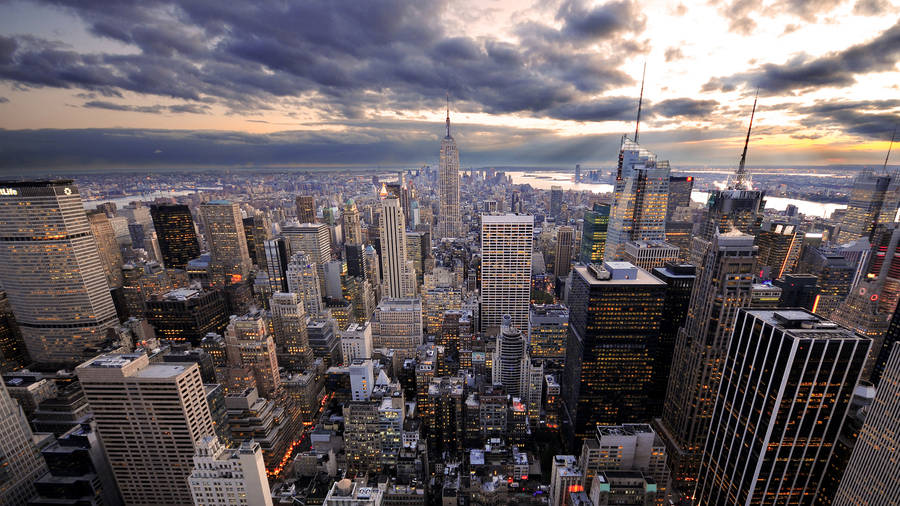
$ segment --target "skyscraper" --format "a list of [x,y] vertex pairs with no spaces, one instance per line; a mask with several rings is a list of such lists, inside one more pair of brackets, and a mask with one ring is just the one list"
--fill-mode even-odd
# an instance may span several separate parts
[[0,381],[0,439],[0,463],[3,469],[0,481],[0,503],[12,506],[25,506],[35,493],[34,481],[46,472],[47,468],[32,438],[32,432],[24,413],[18,402],[10,397],[4,382]]
[[117,288],[122,286],[123,282],[123,276],[122,269],[124,262],[120,249],[115,237],[115,233],[107,217],[104,213],[95,211],[87,215],[90,222],[91,232],[95,240],[100,257],[110,288]]
[[207,242],[211,256],[210,267],[210,281],[213,286],[220,287],[234,283],[239,283],[248,278],[251,267],[251,263],[241,213],[238,204],[223,200],[217,200],[208,202],[200,206],[200,213],[205,226]]
[[282,234],[287,242],[288,255],[292,256],[301,252],[305,253],[309,256],[309,260],[314,263],[318,274],[321,292],[325,293],[325,264],[332,260],[332,251],[329,227],[324,224],[291,224],[283,227]]
[[565,278],[571,269],[572,261],[572,257],[574,246],[574,229],[569,226],[563,226],[558,229],[557,234],[556,251],[554,265],[554,273],[557,278]]
[[172,269],[184,269],[189,261],[200,256],[200,249],[192,216],[188,206],[180,204],[161,204],[151,206],[150,211],[157,236],[165,267]]
[[199,369],[196,363],[150,363],[146,353],[101,355],[78,366],[76,372],[92,411],[111,466],[124,501],[128,505],[191,505],[192,499],[188,479],[193,466],[194,448],[206,437],[215,433]]
[[438,193],[440,201],[440,206],[437,227],[437,237],[442,238],[453,238],[461,236],[461,228],[459,210],[459,155],[456,143],[450,132],[449,99],[446,120],[446,136],[441,140]]
[[602,265],[575,266],[569,297],[570,323],[564,374],[561,384],[570,437],[582,439],[591,435],[597,424],[612,425],[645,421],[651,416],[648,409],[665,298],[666,284],[645,271],[625,262],[607,262]]
[[408,257],[404,215],[398,199],[394,198],[386,198],[381,201],[382,207],[380,217],[380,233],[382,252],[382,274],[384,282],[384,296],[396,298],[410,296],[415,293],[415,274]]
[[523,393],[521,388],[523,376],[527,371],[523,369],[525,358],[525,341],[520,330],[510,325],[510,320],[505,318],[496,342],[496,348],[494,352],[492,369],[493,383],[503,385],[506,393],[515,397],[521,397]]
[[280,393],[281,383],[277,360],[275,343],[269,332],[269,324],[263,313],[257,312],[238,317],[233,316],[225,332],[226,355],[229,371],[236,370],[241,377],[246,377],[248,371],[254,381],[253,385],[239,385],[238,389],[229,385],[229,391],[241,391],[248,387],[255,387],[261,396],[271,400],[277,399]]
[[786,273],[790,272],[798,260],[802,236],[798,239],[798,230],[796,225],[782,220],[775,220],[763,224],[757,236],[756,242],[759,248],[758,265],[761,278],[771,280],[780,278]]
[[414,357],[418,346],[423,342],[422,308],[421,301],[416,298],[390,298],[384,297],[377,306],[373,314],[371,324],[374,348],[385,348],[393,350],[399,355],[406,357]]
[[561,187],[557,185],[551,186],[550,195],[550,216],[555,218],[559,217],[561,211],[563,196],[563,191]]
[[645,149],[635,142],[623,136],[619,154],[613,204],[610,215],[607,239],[604,251],[604,261],[621,260],[624,254],[624,245],[629,241],[641,240],[664,241],[669,175],[670,168],[668,161],[658,160],[656,155]]
[[885,174],[877,174],[868,169],[860,173],[855,179],[846,213],[841,223],[840,230],[833,241],[838,244],[848,243],[861,237],[871,238],[884,204],[885,196],[891,181],[891,177]]
[[298,222],[302,224],[313,224],[317,222],[315,197],[310,195],[302,195],[296,197],[296,209]]
[[583,263],[601,263],[604,257],[604,250],[607,237],[610,213],[610,206],[607,204],[594,204],[592,210],[584,212],[584,216],[579,261]]
[[6,292],[30,356],[33,361],[51,364],[73,364],[83,360],[82,351],[106,339],[107,330],[119,323],[102,264],[78,190],[70,180],[49,181],[0,183],[0,283]]
[[359,210],[352,198],[346,202],[342,216],[344,239],[345,244],[352,245],[359,245],[363,244],[364,240],[362,233]]
[[493,333],[498,332],[503,315],[510,315],[512,326],[521,329],[527,328],[529,315],[531,280],[534,216],[506,214],[504,215],[483,215],[481,235],[482,260],[481,267],[481,332],[487,332],[490,328]]
[[653,268],[651,272],[654,276],[666,283],[666,294],[663,314],[660,324],[660,336],[657,351],[658,359],[655,363],[651,393],[652,414],[655,418],[661,415],[670,373],[675,346],[679,330],[684,324],[690,303],[692,291],[696,278],[696,267],[690,264],[682,264],[671,262],[662,267]]
[[744,504],[812,504],[838,436],[870,346],[869,340],[804,310],[742,310],[738,312],[733,335],[725,353],[707,437],[693,501],[698,505]]
[[691,195],[693,187],[693,176],[669,176],[669,183],[667,204],[666,221],[671,221],[678,207],[690,207],[691,203]]
[[307,313],[301,297],[294,293],[277,292],[272,295],[270,303],[274,335],[279,365],[291,371],[301,372],[306,370],[312,365],[314,358],[309,342],[307,327]]
[[277,237],[264,242],[264,252],[266,259],[266,268],[269,282],[272,293],[288,291],[286,273],[288,262],[287,248],[283,237]]
[[883,504],[900,496],[900,462],[897,458],[897,436],[900,432],[900,346],[893,346],[885,365],[883,376],[878,386],[873,404],[870,408],[858,437],[849,463],[833,503],[837,506],[857,506]]
[[321,284],[317,270],[307,254],[300,252],[293,255],[288,264],[286,272],[286,281],[289,292],[297,294],[301,297],[306,309],[306,313],[311,316],[315,316],[322,312],[323,304],[322,306]]
[[[659,433],[666,442],[676,487],[687,493],[693,489],[706,436],[727,344],[732,332],[734,319],[738,309],[750,305],[757,250],[752,236],[734,230],[725,234],[716,234],[710,244],[699,249],[704,253],[692,291],[685,324],[678,333]],[[695,237],[695,241],[706,242]]]

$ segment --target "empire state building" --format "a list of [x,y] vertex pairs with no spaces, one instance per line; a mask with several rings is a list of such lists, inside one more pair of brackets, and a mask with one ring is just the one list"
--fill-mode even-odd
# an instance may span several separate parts
[[439,175],[439,189],[440,207],[437,225],[437,234],[439,238],[455,238],[461,235],[459,207],[459,155],[456,143],[450,132],[449,101],[448,103],[446,121],[447,134],[441,141]]

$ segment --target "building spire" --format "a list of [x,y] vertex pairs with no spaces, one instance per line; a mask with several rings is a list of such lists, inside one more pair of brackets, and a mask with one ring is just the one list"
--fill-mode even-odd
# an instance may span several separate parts
[[636,126],[634,138],[634,141],[637,145],[639,134],[639,128],[641,112],[642,104],[642,97],[644,88],[644,84],[646,71],[646,62],[645,60],[643,67],[641,86],[639,98],[639,103],[637,113],[636,122]]
[[742,190],[744,189],[748,189],[748,174],[745,167],[746,158],[749,141],[752,129],[752,125],[758,98],[758,88],[757,90],[752,109],[750,121],[746,138],[738,169],[730,186],[734,189]]
[[448,139],[451,136],[450,131],[450,123],[449,102],[449,90],[446,95],[446,123],[447,135]]
[[895,126],[889,146],[883,167],[883,170],[886,174],[886,169],[889,159],[893,143],[894,143],[896,136],[897,131],[897,127],[895,124]]

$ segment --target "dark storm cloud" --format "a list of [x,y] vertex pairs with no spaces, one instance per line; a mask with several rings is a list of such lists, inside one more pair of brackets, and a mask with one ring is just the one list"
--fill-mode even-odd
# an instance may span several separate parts
[[0,38],[0,78],[26,86],[82,89],[109,97],[121,95],[123,91],[183,99],[188,105],[218,103],[236,112],[295,106],[311,107],[330,116],[359,118],[368,107],[388,107],[400,110],[436,106],[448,89],[460,108],[491,113],[521,112],[550,117],[556,109],[592,107],[591,98],[615,86],[633,83],[634,79],[618,69],[623,57],[646,49],[646,43],[632,39],[645,29],[646,19],[635,2],[615,0],[592,8],[574,0],[564,3],[557,12],[560,28],[532,23],[516,26],[521,41],[516,46],[490,37],[450,37],[440,19],[448,7],[443,0],[384,0],[363,2],[346,0],[228,2],[176,0],[114,3],[89,0],[45,0],[80,17],[93,34],[135,47],[134,54],[83,53],[41,41]]
[[[430,123],[390,121],[371,122],[350,121],[335,123],[347,127],[346,131],[285,131],[266,134],[253,134],[242,132],[130,129],[0,130],[0,171],[21,176],[30,171],[53,171],[63,169],[100,169],[131,167],[155,169],[200,166],[232,167],[251,166],[358,166],[361,162],[373,166],[417,166],[435,161],[437,154],[435,125]],[[491,165],[558,166],[591,161],[607,166],[614,166],[620,134],[557,136],[550,130],[464,124],[458,126],[456,137],[466,148],[461,157],[464,168]],[[642,135],[643,140],[654,147],[661,156],[676,160],[697,156],[683,142],[710,140],[738,135],[735,131],[702,129],[680,129],[668,132],[648,132]],[[704,150],[704,164],[712,160],[710,150]]]
[[173,113],[180,113],[203,114],[207,113],[210,107],[202,104],[180,104],[171,106],[159,105],[139,106],[124,104],[120,104],[106,101],[96,100],[92,100],[83,104],[83,107],[119,111],[124,111],[157,114],[168,112]]
[[808,115],[801,123],[810,128],[824,127],[829,128],[834,128],[857,135],[881,139],[889,139],[895,127],[900,126],[900,99],[895,100],[859,101],[818,101],[810,106],[795,109],[795,112]]
[[679,98],[675,99],[670,99],[659,102],[653,105],[652,111],[661,116],[670,118],[675,117],[696,118],[700,118],[708,116],[718,107],[718,103],[714,100],[698,100],[687,98]]
[[739,87],[751,89],[759,87],[761,94],[774,95],[795,92],[800,92],[823,87],[847,86],[856,82],[858,76],[868,73],[893,70],[900,58],[900,22],[880,34],[870,41],[816,58],[797,56],[783,64],[764,64],[748,72],[736,74],[731,76],[713,78],[704,85],[704,91],[716,90],[731,91]]

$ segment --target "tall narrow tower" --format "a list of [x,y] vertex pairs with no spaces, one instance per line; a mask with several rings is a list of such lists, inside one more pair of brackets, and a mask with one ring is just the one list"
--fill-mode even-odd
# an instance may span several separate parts
[[528,325],[530,302],[534,217],[529,215],[505,214],[507,215],[482,215],[482,224],[481,331],[485,332],[498,333],[504,315],[510,315],[512,325],[519,329],[526,329]]
[[207,241],[211,256],[210,270],[212,284],[217,287],[240,282],[248,277],[252,266],[250,258],[240,210],[238,204],[223,200],[215,200],[200,206],[200,210],[206,229]]
[[705,253],[692,291],[687,318],[677,337],[661,422],[660,433],[666,443],[676,487],[687,493],[692,489],[697,474],[710,420],[728,343],[739,308],[749,306],[758,249],[754,244],[753,236],[734,230],[725,234],[717,234],[710,243],[699,249]]
[[383,276],[385,288],[385,296],[393,298],[411,296],[415,291],[415,281],[414,273],[410,273],[411,268],[408,261],[404,216],[399,199],[388,197],[383,200],[380,218],[380,227],[382,254]]
[[439,189],[440,207],[438,221],[437,234],[439,238],[455,238],[461,235],[459,208],[459,155],[456,143],[450,132],[449,100],[448,96],[446,123],[446,136],[441,140],[439,174]]

